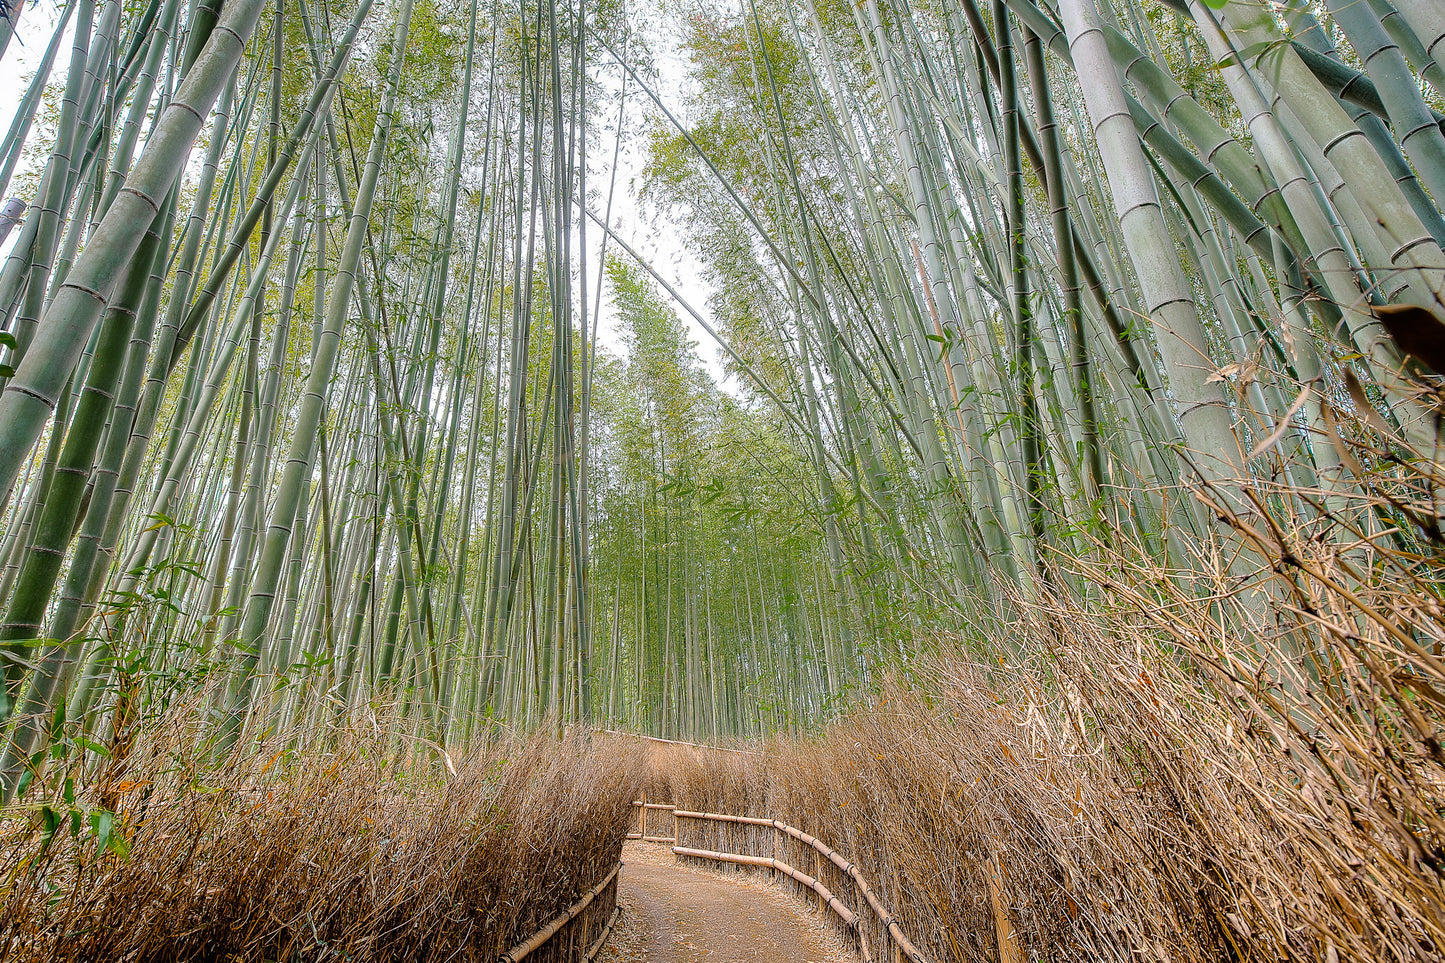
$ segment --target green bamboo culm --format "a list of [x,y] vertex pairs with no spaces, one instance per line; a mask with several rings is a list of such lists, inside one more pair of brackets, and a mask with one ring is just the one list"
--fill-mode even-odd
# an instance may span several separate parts
[[[677,55],[650,61],[652,20],[620,4],[503,0],[385,9],[389,43],[369,39],[370,4],[73,3],[0,149],[6,188],[28,192],[1,277],[0,431],[8,496],[0,513],[0,642],[5,663],[6,793],[41,792],[66,752],[93,763],[121,704],[154,714],[192,706],[223,751],[280,733],[299,746],[372,712],[405,720],[394,749],[593,721],[692,740],[810,729],[928,651],[930,633],[1021,614],[1058,595],[1114,597],[1086,574],[1126,546],[1167,573],[1150,591],[1190,594],[1223,571],[1254,606],[1219,638],[1261,637],[1279,600],[1255,586],[1290,554],[1260,550],[1260,525],[1351,554],[1349,579],[1368,585],[1367,542],[1428,546],[1401,505],[1365,505],[1342,424],[1370,407],[1405,450],[1424,451],[1437,432],[1418,364],[1379,319],[1412,306],[1437,314],[1445,282],[1440,14],[1428,2],[1152,3],[1058,0],[704,3],[677,28]],[[1027,654],[1004,632],[971,642],[984,664]],[[628,189],[658,225],[650,241],[619,198]],[[1311,672],[1302,651],[1271,666],[1279,680]]]
[[188,158],[204,119],[234,72],[264,4],[259,0],[239,0],[229,5],[170,104],[165,108],[132,172],[43,315],[34,337],[0,398],[0,502],[8,501],[29,451],[44,430],[113,288],[136,254],[152,222]]
[[272,503],[272,513],[261,548],[260,566],[247,601],[240,632],[240,644],[244,652],[227,713],[218,735],[219,750],[228,750],[238,739],[250,705],[255,663],[259,659],[292,535],[298,503],[309,476],[342,333],[348,318],[354,285],[367,233],[388,136],[394,121],[397,93],[406,56],[413,5],[412,0],[402,0],[393,30],[390,67],[383,103],[377,114],[371,142],[350,215],[341,258],[327,296],[325,320],[313,350],[312,363],[286,469]]

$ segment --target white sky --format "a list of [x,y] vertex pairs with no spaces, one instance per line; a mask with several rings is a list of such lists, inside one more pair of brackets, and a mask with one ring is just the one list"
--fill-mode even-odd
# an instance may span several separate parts
[[[670,283],[692,307],[712,321],[708,300],[712,290],[703,277],[703,267],[686,244],[684,231],[664,212],[651,205],[644,210],[637,197],[646,160],[640,136],[625,140],[618,157],[611,226]],[[683,104],[692,92],[687,76],[687,64],[673,31],[665,27],[648,31],[660,80],[655,92],[683,123],[690,122]],[[715,382],[735,391],[733,379],[725,377],[720,358],[723,351],[683,308],[678,310]],[[602,214],[612,145],[606,142],[598,153],[606,156],[589,158],[589,185],[599,196],[597,213]],[[639,118],[658,114],[650,98],[629,81],[626,109],[626,126],[634,131],[640,128]],[[609,59],[598,78],[611,86],[621,82],[622,69]],[[601,241],[592,236],[603,233],[589,227],[589,260],[595,258]],[[599,340],[606,345],[616,345],[615,332],[599,330]],[[605,303],[599,328],[606,328],[610,321]],[[605,122],[615,122],[615,112]]]
[[[0,61],[0,135],[9,128],[33,70],[43,55],[61,10],[53,0],[27,0],[21,15],[19,27]],[[56,75],[63,75],[68,59],[69,49],[68,40],[56,57]],[[67,37],[73,32],[68,28]]]
[[[702,265],[687,248],[682,230],[663,212],[651,207],[644,209],[637,197],[645,161],[639,137],[624,143],[619,159],[610,225],[701,313],[710,318],[708,299],[712,289],[703,278]],[[27,0],[17,32],[0,62],[0,136],[8,129],[27,84],[50,39],[62,7],[53,0]],[[688,96],[687,66],[675,31],[654,19],[648,34],[661,78],[658,92],[671,111],[687,123],[684,102]],[[720,348],[680,307],[677,311],[699,347],[699,353],[715,381],[734,391],[737,385],[723,374]],[[601,195],[597,214],[601,215],[611,160],[611,143],[606,143],[589,158],[589,187]],[[628,128],[637,130],[642,112],[655,113],[652,103],[634,84],[629,87],[627,106]],[[615,353],[623,353],[615,327],[615,317],[604,298],[598,339]],[[603,232],[590,224],[588,232],[589,298],[595,293],[597,268]],[[603,84],[616,85],[622,70],[609,61],[593,76]],[[57,56],[51,80],[62,78],[69,58],[69,41],[64,42]],[[37,140],[32,129],[29,154],[34,158]],[[615,121],[615,114],[607,118],[593,118],[596,123]],[[9,252],[9,242],[0,247],[0,257]],[[19,233],[18,226],[11,234],[10,243]]]

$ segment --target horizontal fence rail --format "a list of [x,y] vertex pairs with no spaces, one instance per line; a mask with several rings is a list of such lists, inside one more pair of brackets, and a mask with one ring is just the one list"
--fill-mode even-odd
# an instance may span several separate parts
[[[604,944],[617,919],[617,880],[622,864],[620,860],[605,877],[568,908],[550,921],[528,939],[502,954],[499,963],[518,963],[545,948],[548,960],[576,961],[578,947],[582,948],[581,961],[591,963]],[[597,930],[597,922],[604,919],[605,923]]]

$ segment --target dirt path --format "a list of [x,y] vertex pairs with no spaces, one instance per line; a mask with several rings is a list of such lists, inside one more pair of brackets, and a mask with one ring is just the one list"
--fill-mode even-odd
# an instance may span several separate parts
[[629,842],[624,850],[619,904],[623,907],[619,925],[598,957],[599,963],[746,963],[761,961],[781,963],[853,963],[854,958],[815,912],[761,878],[742,874],[722,874],[678,865],[667,846]]

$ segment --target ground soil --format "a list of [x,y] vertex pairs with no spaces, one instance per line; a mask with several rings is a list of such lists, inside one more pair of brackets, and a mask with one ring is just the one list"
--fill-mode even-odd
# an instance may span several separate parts
[[624,850],[618,902],[622,911],[617,927],[598,956],[599,963],[746,963],[759,960],[781,963],[855,963],[856,959],[815,909],[770,884],[765,873],[714,872],[680,864],[665,844],[629,842]]

